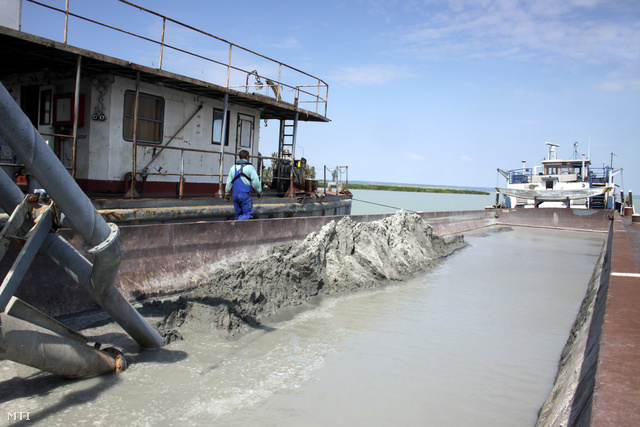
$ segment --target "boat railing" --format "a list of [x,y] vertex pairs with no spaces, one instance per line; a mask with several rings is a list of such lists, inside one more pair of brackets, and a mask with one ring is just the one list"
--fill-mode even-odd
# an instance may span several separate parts
[[[318,77],[194,27],[125,0],[112,0],[115,4],[120,3],[125,8],[120,16],[127,16],[127,22],[134,22],[135,27],[157,33],[153,35],[140,34],[134,30],[121,28],[122,23],[111,25],[104,22],[99,9],[87,7],[83,2],[75,2],[71,12],[68,0],[64,9],[33,0],[23,0],[19,26],[22,32],[26,27],[32,35],[40,31],[42,17],[30,21],[29,16],[38,16],[34,9],[52,11],[54,16],[64,16],[62,43],[68,44],[72,27],[78,32],[73,34],[74,45],[80,47],[87,44],[102,46],[104,51],[127,43],[131,51],[145,51],[134,59],[145,57],[154,69],[165,70],[202,80],[230,89],[247,92],[252,91],[252,95],[263,96],[298,106],[302,104],[313,104],[312,108],[306,109],[327,117],[328,84]],[[154,60],[148,57],[148,49],[136,46],[135,41],[154,45],[159,49],[157,65]],[[105,40],[123,35],[125,42],[115,41],[105,44]],[[96,19],[85,15],[95,13]],[[215,59],[211,52],[215,53],[221,60]],[[48,33],[46,37],[57,37]],[[120,50],[114,56],[123,54]],[[264,70],[258,73],[256,67]],[[83,12],[75,13],[76,8]],[[196,46],[201,52],[194,51]],[[189,47],[180,47],[181,43]],[[225,81],[221,85],[215,82]]]
[[601,168],[594,168],[592,166],[589,170],[589,175],[584,179],[592,185],[594,184],[601,185],[606,185],[611,181],[613,169],[608,166],[604,166]]
[[508,171],[508,184],[524,184],[532,182],[533,172],[533,168],[522,168]]
[[[178,184],[178,198],[184,197],[184,187],[187,177],[211,177],[213,182],[217,181],[220,190],[224,187],[229,174],[221,173],[193,173],[186,170],[185,165],[185,156],[189,153],[197,153],[200,155],[211,155],[220,164],[222,164],[224,156],[231,156],[238,157],[239,153],[228,151],[211,150],[183,147],[177,147],[166,145],[162,149],[172,150],[176,150],[180,152],[180,166],[178,171],[154,172],[148,167],[136,170],[136,174],[142,177],[155,176],[177,176],[180,178]],[[261,182],[264,182],[264,166],[266,161],[278,162],[279,161],[292,161],[291,157],[273,157],[275,156],[250,155],[250,159],[256,159],[258,164],[257,171]],[[156,149],[158,148],[156,144],[148,143],[138,143],[136,147],[146,147]],[[210,162],[210,164],[215,164],[215,162]]]
[[[583,176],[577,174],[578,181],[585,181],[591,184],[606,184],[609,182],[612,169],[605,165],[603,168],[596,168],[590,167],[587,176]],[[519,168],[512,170],[506,171],[506,178],[509,184],[523,184],[532,183],[534,172],[534,168]]]

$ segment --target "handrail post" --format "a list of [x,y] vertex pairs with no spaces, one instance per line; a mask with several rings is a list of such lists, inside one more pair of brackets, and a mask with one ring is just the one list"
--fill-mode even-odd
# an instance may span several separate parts
[[230,85],[230,72],[231,68],[232,52],[233,45],[231,44],[229,44],[229,55],[227,69],[227,81],[226,88],[229,89]]
[[163,24],[161,41],[160,50],[159,66],[158,69],[161,70],[162,68],[164,43],[165,37],[166,19],[167,18],[163,17]]
[[21,31],[22,21],[22,8],[23,4],[22,0],[20,0],[19,12],[18,21],[18,31]]
[[282,63],[279,63],[278,80],[277,101],[281,101],[282,100],[281,85],[281,79]]
[[65,13],[64,35],[64,43],[66,46],[67,42],[68,26],[69,6],[69,0],[66,0]]
[[326,90],[325,101],[324,99],[325,109],[324,116],[326,119],[327,115],[328,97],[328,84],[325,84]]
[[326,165],[322,165],[324,166],[323,172],[324,176],[323,182],[324,190],[324,194],[326,197],[327,187],[326,172],[327,168]]

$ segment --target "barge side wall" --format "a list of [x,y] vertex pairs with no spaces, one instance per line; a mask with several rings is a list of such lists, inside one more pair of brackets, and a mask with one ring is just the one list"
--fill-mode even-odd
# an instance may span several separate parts
[[[281,218],[259,220],[211,222],[200,221],[164,224],[136,225],[124,225],[120,227],[120,239],[124,254],[115,284],[127,299],[132,300],[178,293],[189,289],[197,280],[217,263],[250,256],[274,244],[304,239],[309,233],[318,231],[330,221],[338,221],[343,216],[327,216],[323,217]],[[602,230],[608,214],[604,211],[592,211],[588,214],[566,209],[549,209],[529,210],[520,209],[516,210],[489,210],[434,212],[418,213],[440,236],[455,234],[494,225],[543,226],[553,217],[553,227],[569,229]],[[38,256],[15,295],[53,316],[66,315],[96,308],[95,302],[68,277],[65,273],[46,257]],[[83,254],[83,241],[70,230],[60,230],[61,235]],[[387,214],[350,216],[355,222],[367,222],[385,218]],[[5,256],[0,267],[4,272],[8,270],[17,250],[12,247],[12,253]]]
[[604,319],[610,272],[613,235],[613,224],[611,227],[595,267],[578,314],[562,353],[555,382],[550,394],[540,410],[536,426],[563,426],[586,425],[590,424],[592,402],[600,343],[601,330]]

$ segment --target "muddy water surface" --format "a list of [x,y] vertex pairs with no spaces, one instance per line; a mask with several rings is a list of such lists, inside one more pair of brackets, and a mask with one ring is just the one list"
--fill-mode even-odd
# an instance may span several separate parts
[[[466,236],[470,246],[454,254],[437,268],[382,288],[319,299],[304,307],[283,312],[259,329],[227,342],[194,332],[160,350],[139,354],[126,373],[80,381],[63,380],[4,361],[0,363],[0,422],[5,422],[5,411],[29,411],[31,424],[53,425],[122,423],[129,425],[310,426],[399,425],[453,425],[495,426],[534,425],[538,410],[551,389],[561,351],[582,300],[605,235],[520,228],[503,232],[477,233]],[[107,324],[91,331],[108,338],[118,330]]]

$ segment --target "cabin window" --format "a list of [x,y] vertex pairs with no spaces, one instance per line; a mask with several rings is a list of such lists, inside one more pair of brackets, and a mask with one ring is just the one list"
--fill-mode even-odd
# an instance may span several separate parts
[[238,140],[238,147],[248,148],[252,146],[251,145],[253,139],[254,121],[254,117],[246,115],[240,114],[238,116],[238,132],[237,136]]
[[[162,142],[163,132],[164,102],[163,98],[143,93],[139,93],[138,108],[138,116],[136,140],[139,142],[158,143]],[[135,91],[126,91],[124,103],[124,120],[123,135],[125,140],[133,141],[133,125],[135,98]]]
[[[222,140],[222,136],[223,120],[224,111],[222,110],[214,109],[213,120],[213,128],[212,143],[215,144],[220,145]],[[225,130],[225,136],[224,138],[225,144],[223,145],[228,146],[229,144],[229,121],[230,113],[231,112],[227,111],[227,118],[226,120],[227,126]]]

